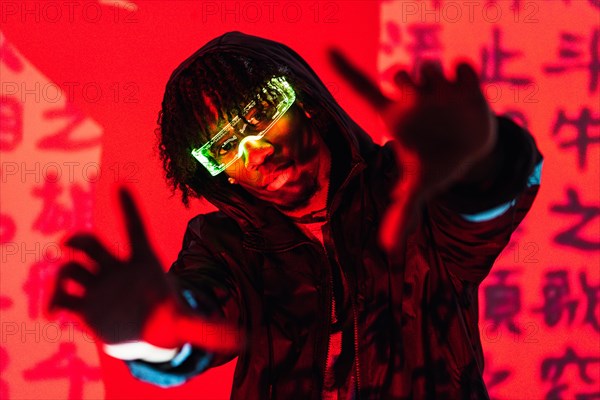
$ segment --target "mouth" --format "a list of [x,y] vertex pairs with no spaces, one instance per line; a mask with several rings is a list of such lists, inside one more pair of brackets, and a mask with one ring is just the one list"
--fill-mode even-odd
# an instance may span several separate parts
[[264,186],[264,189],[268,191],[275,191],[279,189],[289,181],[292,176],[293,168],[293,162],[288,162],[272,171],[270,175],[274,177],[268,184]]

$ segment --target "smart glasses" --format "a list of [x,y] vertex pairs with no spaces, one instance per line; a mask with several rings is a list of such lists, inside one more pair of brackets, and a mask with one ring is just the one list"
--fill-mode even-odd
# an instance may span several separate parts
[[270,80],[256,97],[248,104],[223,128],[206,143],[199,148],[193,149],[191,153],[209,172],[212,176],[216,176],[242,157],[244,150],[244,144],[248,141],[261,139],[286,112],[294,102],[296,98],[295,92],[284,77],[275,77]]

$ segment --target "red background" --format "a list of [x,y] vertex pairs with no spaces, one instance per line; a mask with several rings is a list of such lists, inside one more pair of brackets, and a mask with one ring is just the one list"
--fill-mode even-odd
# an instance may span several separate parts
[[[560,383],[569,385],[563,394],[568,397],[578,393],[595,393],[600,379],[599,362],[591,362],[587,367],[593,383],[584,382],[574,365],[567,366],[565,374],[554,382],[541,376],[542,359],[563,356],[568,345],[581,357],[599,357],[599,333],[583,320],[590,301],[583,293],[576,274],[585,271],[592,286],[599,282],[599,249],[582,250],[556,244],[553,237],[576,223],[579,217],[551,213],[551,204],[566,203],[566,187],[575,187],[582,203],[598,206],[598,146],[589,146],[586,170],[577,167],[574,149],[561,149],[551,132],[559,108],[564,108],[572,118],[586,105],[598,119],[598,89],[589,90],[589,73],[582,69],[555,77],[544,73],[543,65],[559,63],[560,32],[573,31],[590,41],[593,29],[598,29],[598,9],[593,0],[535,2],[503,1],[497,3],[505,17],[494,21],[492,10],[481,14],[488,1],[479,1],[471,22],[466,13],[458,20],[448,14],[435,21],[435,14],[454,2],[464,9],[464,2],[439,1],[405,2],[418,6],[390,16],[383,13],[393,2],[365,1],[248,2],[134,1],[135,10],[123,2],[94,2],[84,13],[86,2],[75,2],[72,17],[63,2],[54,2],[63,15],[56,17],[45,2],[4,2],[1,30],[11,47],[55,84],[67,91],[68,82],[94,83],[104,88],[134,84],[118,100],[113,96],[102,96],[99,101],[91,101],[76,89],[71,103],[102,127],[100,167],[112,169],[96,182],[93,203],[93,229],[108,243],[125,248],[116,199],[116,188],[125,183],[133,190],[147,222],[147,228],[166,268],[175,259],[187,220],[209,207],[197,200],[188,211],[168,192],[156,152],[153,132],[165,84],[173,68],[205,42],[226,31],[237,30],[281,41],[299,52],[318,73],[341,104],[378,142],[387,138],[376,112],[368,107],[333,70],[326,57],[327,48],[337,46],[376,80],[394,57],[394,51],[386,52],[386,45],[409,48],[406,27],[412,24],[436,24],[443,28],[441,57],[448,68],[460,58],[468,59],[481,68],[480,48],[490,45],[493,28],[502,28],[504,46],[522,52],[505,67],[506,74],[533,76],[535,86],[524,87],[517,91],[509,84],[491,82],[496,112],[519,110],[527,116],[529,126],[546,158],[542,190],[518,237],[496,267],[515,272],[507,281],[519,288],[521,306],[516,316],[523,332],[517,336],[503,326],[492,330],[483,313],[485,299],[481,298],[483,343],[488,363],[486,375],[492,395],[501,398],[542,398]],[[122,363],[100,354],[105,394],[97,384],[82,395],[88,398],[228,398],[234,363],[208,372],[181,387],[164,391],[132,379]],[[0,368],[11,399],[68,397],[69,378],[53,378],[25,383],[15,360],[27,358],[32,366],[46,357],[39,354],[56,351],[58,343],[30,343],[25,352],[8,341],[0,343],[8,355]],[[545,272],[557,269],[569,270],[570,298],[579,301],[573,322],[562,316],[558,324],[550,327],[534,309],[544,304]],[[16,284],[2,285],[3,295],[11,305],[4,307],[2,321],[29,321],[24,315],[27,294]],[[596,244],[600,230],[597,213],[580,232]],[[15,269],[26,271],[32,263],[3,262],[2,278]],[[13,212],[5,207],[1,212],[11,215],[19,230],[22,211]],[[558,135],[564,140],[574,137],[575,129],[565,128]],[[598,124],[589,128],[590,135],[598,135]],[[391,18],[398,22],[398,31],[388,25]],[[580,45],[585,61],[589,45]],[[483,285],[498,282],[498,278],[490,277]],[[409,66],[410,57],[396,61]],[[39,211],[39,203],[32,202],[32,210]],[[91,366],[98,360],[84,357]],[[41,353],[35,352],[36,346],[45,346]],[[3,180],[3,191],[12,189]],[[48,156],[60,160],[60,152]],[[0,152],[6,161],[9,150]],[[4,57],[0,69],[8,68]],[[591,309],[599,319],[597,305]],[[523,100],[529,94],[534,103]],[[530,253],[532,242],[538,251]],[[70,232],[66,228],[57,237]],[[121,168],[117,177],[114,166]],[[32,390],[36,384],[44,389]]]

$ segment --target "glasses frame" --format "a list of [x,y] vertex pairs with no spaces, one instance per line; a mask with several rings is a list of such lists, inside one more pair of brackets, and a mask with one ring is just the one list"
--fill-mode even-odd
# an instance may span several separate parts
[[240,141],[238,145],[238,150],[234,157],[226,163],[220,162],[209,152],[212,145],[220,140],[241,122],[244,124],[242,128],[236,131],[243,134],[249,124],[239,115],[245,115],[250,109],[256,105],[256,101],[252,100],[249,104],[245,106],[241,113],[237,115],[214,136],[206,143],[199,148],[196,148],[191,151],[192,156],[204,166],[212,176],[217,176],[243,156],[244,148],[244,144],[248,141],[260,140],[277,122],[289,109],[295,101],[296,95],[294,90],[284,77],[273,77],[262,89],[263,93],[268,94],[268,89],[276,91],[280,96],[278,100],[277,111],[271,118],[269,125],[257,134],[244,136]]

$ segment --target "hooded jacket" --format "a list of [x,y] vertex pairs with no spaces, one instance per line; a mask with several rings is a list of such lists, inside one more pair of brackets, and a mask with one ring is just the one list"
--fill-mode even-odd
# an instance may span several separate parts
[[179,66],[171,79],[203,53],[236,51],[253,57],[265,57],[287,66],[296,83],[295,90],[308,92],[331,118],[333,129],[321,133],[333,156],[326,220],[322,230],[324,245],[307,237],[293,222],[268,203],[256,199],[238,187],[210,178],[200,193],[220,211],[196,216],[189,222],[181,250],[169,273],[176,277],[187,300],[203,314],[221,316],[239,325],[245,336],[245,346],[239,354],[209,354],[195,348],[170,363],[153,364],[137,361],[128,363],[134,376],[165,386],[179,384],[210,367],[221,365],[237,356],[231,399],[316,399],[321,397],[331,321],[332,295],[344,280],[344,301],[335,305],[343,322],[342,360],[335,365],[336,380],[343,384],[353,372],[359,399],[488,399],[482,375],[484,358],[478,328],[478,287],[533,202],[539,183],[540,155],[531,136],[506,118],[498,117],[499,137],[496,149],[502,160],[497,176],[484,189],[458,185],[423,205],[419,222],[409,234],[400,254],[389,256],[380,247],[377,240],[381,219],[390,199],[390,192],[402,171],[389,144],[380,147],[343,111],[311,68],[295,52],[282,44],[232,31],[209,42]]

